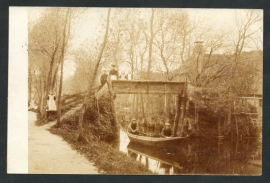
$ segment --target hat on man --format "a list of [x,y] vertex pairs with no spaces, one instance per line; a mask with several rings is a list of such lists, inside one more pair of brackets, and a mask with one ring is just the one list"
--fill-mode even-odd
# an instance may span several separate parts
[[112,67],[116,67],[116,64],[112,62],[111,65]]
[[134,119],[133,117],[132,121],[136,121],[135,117]]
[[165,125],[170,126],[170,123],[166,122]]

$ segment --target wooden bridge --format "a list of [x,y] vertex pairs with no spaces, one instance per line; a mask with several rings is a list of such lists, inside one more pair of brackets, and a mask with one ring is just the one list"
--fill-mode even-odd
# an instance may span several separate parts
[[110,81],[101,88],[96,94],[96,98],[99,98],[107,94],[109,90],[109,86],[111,85],[112,91],[115,94],[181,94],[185,87],[185,82],[175,82],[155,81],[151,81],[147,80],[143,81],[139,80],[138,81],[134,80],[112,80],[110,83]]
[[[103,85],[103,87],[95,93],[96,100],[103,96],[109,98],[113,116],[114,122],[113,126],[119,129],[116,114],[114,101],[115,97],[114,98],[115,94],[173,94],[177,95],[178,100],[176,110],[176,114],[174,122],[173,130],[173,134],[175,137],[178,124],[179,120],[183,122],[185,114],[186,106],[185,107],[186,101],[186,92],[187,88],[185,82],[175,82],[155,81],[151,81],[147,80],[143,81],[129,80],[112,80],[108,79],[107,83]],[[116,133],[119,133],[119,130],[116,129]],[[181,104],[184,106],[181,108]]]

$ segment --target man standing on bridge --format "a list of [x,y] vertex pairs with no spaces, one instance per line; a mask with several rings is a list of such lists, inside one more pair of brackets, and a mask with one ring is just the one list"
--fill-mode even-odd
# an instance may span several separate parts
[[116,68],[116,64],[114,63],[111,64],[112,67],[109,73],[111,81],[112,80],[118,80],[119,76],[119,74]]

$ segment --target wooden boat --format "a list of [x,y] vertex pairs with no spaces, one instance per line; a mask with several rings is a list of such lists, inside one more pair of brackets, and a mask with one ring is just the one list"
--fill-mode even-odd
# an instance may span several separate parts
[[162,147],[167,148],[171,147],[175,147],[180,146],[183,141],[187,138],[187,136],[185,137],[152,137],[140,135],[136,135],[132,134],[127,131],[127,134],[131,142],[149,146]]

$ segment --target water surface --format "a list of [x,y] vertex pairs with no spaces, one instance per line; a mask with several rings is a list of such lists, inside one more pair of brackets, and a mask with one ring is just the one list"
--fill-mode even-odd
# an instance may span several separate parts
[[130,142],[125,132],[121,131],[120,136],[120,151],[124,152],[136,161],[141,163],[154,173],[163,174],[188,174],[231,175],[261,175],[262,171],[262,153],[261,138],[221,139],[216,138],[210,139],[203,138],[199,139],[187,139],[173,149],[166,149],[144,146]]

